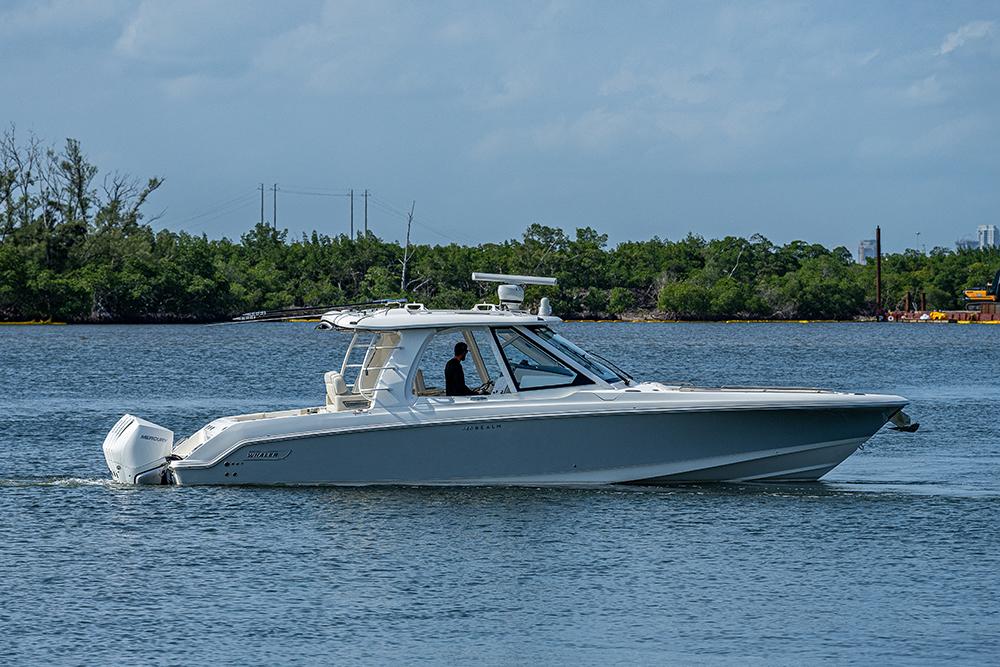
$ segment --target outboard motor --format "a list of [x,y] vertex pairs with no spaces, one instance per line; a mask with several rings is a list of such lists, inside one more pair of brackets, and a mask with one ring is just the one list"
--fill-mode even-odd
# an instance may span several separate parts
[[114,481],[127,484],[148,484],[156,485],[169,483],[167,464],[173,448],[173,432],[167,429],[127,413],[116,424],[108,434],[103,444],[103,451]]

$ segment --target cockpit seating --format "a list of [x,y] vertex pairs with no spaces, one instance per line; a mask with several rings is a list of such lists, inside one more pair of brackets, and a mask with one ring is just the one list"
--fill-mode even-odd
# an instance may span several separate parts
[[328,371],[324,376],[326,388],[326,406],[332,406],[334,411],[350,410],[368,407],[369,401],[363,397],[349,392],[346,382],[340,372],[336,371]]
[[444,392],[443,388],[437,387],[427,387],[424,376],[423,369],[417,369],[414,376],[413,385],[413,392],[415,396],[443,396]]

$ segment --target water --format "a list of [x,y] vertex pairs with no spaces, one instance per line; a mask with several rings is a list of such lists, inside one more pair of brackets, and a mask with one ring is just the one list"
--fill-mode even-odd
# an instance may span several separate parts
[[134,412],[186,434],[218,415],[323,402],[322,372],[338,365],[347,337],[301,325],[0,327],[0,664],[125,664],[390,662],[784,664],[810,662],[924,664],[997,662],[1000,637],[1000,328],[980,326],[880,325],[566,324],[560,331],[647,378],[711,384],[811,385],[908,395],[922,430],[912,435],[883,431],[821,483],[802,485],[732,485],[584,490],[525,489],[121,488],[107,483],[100,443],[122,412]]

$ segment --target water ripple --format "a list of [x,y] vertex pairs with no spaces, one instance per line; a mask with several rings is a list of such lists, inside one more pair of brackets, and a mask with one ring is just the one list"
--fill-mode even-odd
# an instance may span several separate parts
[[990,374],[957,373],[975,348],[980,368],[1000,367],[1000,348],[977,327],[769,326],[571,324],[565,333],[649,378],[683,377],[699,384],[805,384],[906,393],[923,428],[913,436],[884,432],[821,483],[582,488],[298,488],[124,487],[109,482],[99,445],[121,412],[133,411],[187,433],[222,413],[322,401],[322,372],[334,365],[346,339],[306,327],[81,327],[0,329],[0,503],[1,661],[13,664],[368,663],[610,663],[757,664],[992,663],[1000,649],[997,597],[1000,555],[1000,424],[982,416],[1000,414],[1000,386]]

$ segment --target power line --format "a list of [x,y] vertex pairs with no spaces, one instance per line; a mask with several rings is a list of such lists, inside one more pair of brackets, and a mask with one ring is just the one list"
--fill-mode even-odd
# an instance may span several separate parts
[[390,203],[383,200],[372,195],[371,197],[373,202],[377,204],[381,204],[382,208],[390,212],[405,218],[408,215],[403,211],[396,208]]
[[182,220],[182,222],[197,219],[205,216],[210,215],[230,206],[252,197],[250,194],[245,194],[232,198],[211,206],[202,211]]
[[250,198],[241,203],[215,213],[201,218],[201,222],[205,223],[210,222],[247,209],[253,205],[254,194]]
[[[260,221],[264,223],[265,184],[261,183],[251,192],[245,192],[207,207],[190,216],[177,220],[174,224],[182,224],[197,220],[210,221],[246,209],[255,197],[260,197]],[[458,239],[473,244],[477,243],[463,235],[444,232],[432,225],[424,218],[410,217],[410,213],[375,195],[366,188],[363,193],[364,201],[364,231],[367,236],[368,229],[368,201],[374,206],[446,241],[453,243]],[[349,199],[349,221],[351,238],[354,238],[354,188],[345,191],[333,188],[294,186],[287,188],[280,188],[276,182],[270,188],[272,196],[272,226],[277,230],[277,192],[298,196],[341,197]]]
[[286,188],[291,188],[297,190],[302,190],[319,192],[340,193],[348,193],[348,188],[335,188],[324,186],[319,186],[296,184],[286,184]]
[[318,197],[331,198],[344,198],[349,199],[350,232],[350,237],[354,239],[353,202],[353,189],[344,190],[319,186],[308,186],[294,185],[281,188],[281,193],[296,196]]
[[454,238],[432,227],[417,221],[415,218],[411,221],[408,220],[408,214],[397,209],[380,201],[373,200],[373,204],[385,211],[402,218],[435,235],[451,243],[455,242]]
[[246,193],[237,196],[212,205],[188,217],[178,220],[176,224],[181,224],[203,218],[221,212],[230,207],[236,206],[252,199],[256,196],[256,192]]
[[280,191],[284,193],[289,194],[310,196],[331,197],[348,197],[351,195],[347,193],[337,193],[315,192],[284,188]]
[[[437,229],[418,218],[414,217],[412,222],[419,227],[448,241],[454,243],[456,238],[475,245],[477,242],[462,235],[456,234],[449,235]],[[372,196],[372,202],[384,210],[406,220],[408,216],[407,212],[397,208],[388,202],[378,197]]]

